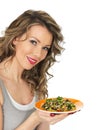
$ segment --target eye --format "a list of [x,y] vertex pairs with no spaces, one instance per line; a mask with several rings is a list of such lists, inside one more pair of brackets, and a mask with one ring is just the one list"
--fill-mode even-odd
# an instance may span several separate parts
[[45,51],[49,51],[50,48],[48,47],[44,47],[43,48]]
[[30,40],[30,42],[34,45],[36,45],[38,43],[34,40]]

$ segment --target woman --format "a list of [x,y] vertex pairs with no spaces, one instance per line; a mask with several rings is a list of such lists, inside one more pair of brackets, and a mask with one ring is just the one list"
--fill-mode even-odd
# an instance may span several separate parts
[[48,73],[48,69],[52,66],[55,61],[56,63],[56,55],[60,54],[63,49],[60,45],[60,44],[63,40],[63,36],[62,36],[60,27],[50,15],[43,11],[26,10],[23,14],[22,14],[15,20],[13,21],[5,31],[5,35],[0,38],[0,130],[32,130],[36,129],[37,130],[49,130],[49,125],[57,122],[63,119],[69,115],[65,114],[59,114],[61,115],[50,116],[50,114],[45,114],[34,109],[34,104],[37,100],[45,98],[48,96],[47,83],[47,76],[51,78],[52,75]]

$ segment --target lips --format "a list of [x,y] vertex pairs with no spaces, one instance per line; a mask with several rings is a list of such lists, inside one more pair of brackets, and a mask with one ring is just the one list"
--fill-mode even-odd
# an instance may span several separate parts
[[32,64],[32,65],[36,64],[37,60],[36,60],[32,58],[27,56],[27,58],[30,64]]

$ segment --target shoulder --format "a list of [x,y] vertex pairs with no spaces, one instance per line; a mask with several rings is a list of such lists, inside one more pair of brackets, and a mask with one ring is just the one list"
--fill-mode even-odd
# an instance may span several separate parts
[[0,105],[3,105],[3,95],[1,87],[0,88]]

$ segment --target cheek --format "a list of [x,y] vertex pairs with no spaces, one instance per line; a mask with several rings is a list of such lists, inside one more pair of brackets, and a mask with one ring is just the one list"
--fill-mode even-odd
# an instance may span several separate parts
[[16,47],[16,53],[23,55],[25,53],[31,52],[30,51],[31,49],[32,48],[25,44],[21,44],[17,46]]
[[41,60],[43,60],[47,57],[47,53],[43,53],[41,57]]
[[20,56],[24,54],[24,49],[23,48],[18,46],[16,49],[16,55],[20,55]]

